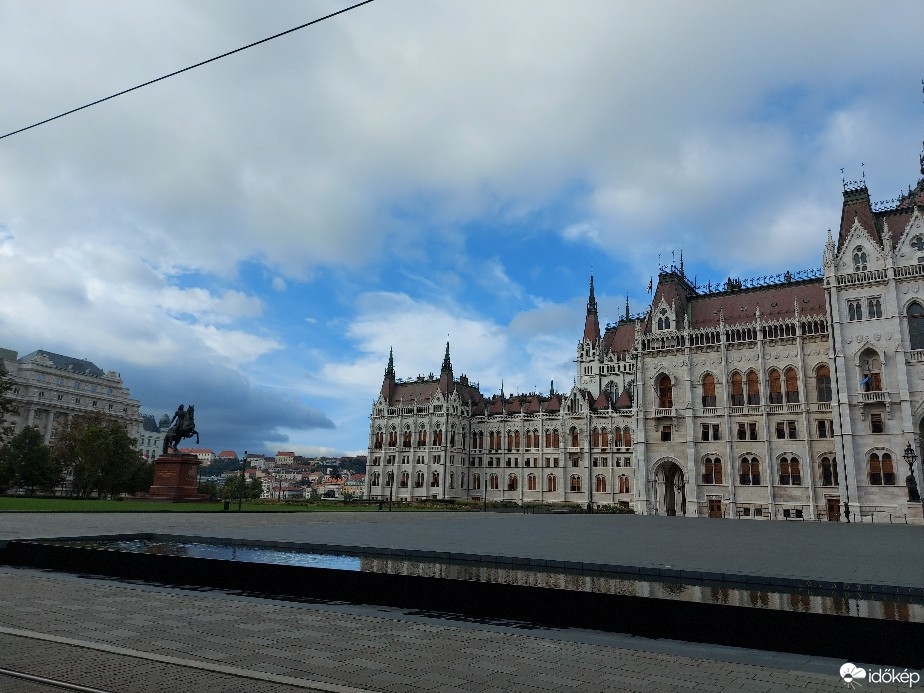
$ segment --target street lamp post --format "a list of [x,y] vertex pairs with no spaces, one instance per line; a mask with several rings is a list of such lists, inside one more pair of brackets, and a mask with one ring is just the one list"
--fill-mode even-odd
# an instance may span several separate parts
[[917,455],[912,446],[911,442],[909,442],[903,454],[904,459],[908,465],[909,469],[909,474],[906,480],[906,485],[908,492],[908,500],[911,502],[919,502],[921,499],[917,484],[914,476],[914,472],[913,468],[914,464],[917,459]]
[[239,496],[238,511],[241,512],[242,508],[242,503],[244,492],[245,479],[245,475],[247,455],[247,451],[245,449],[244,456],[242,462],[242,467],[241,472],[240,483]]
[[394,477],[393,473],[389,480],[389,509],[388,507],[389,513],[392,509],[393,497]]

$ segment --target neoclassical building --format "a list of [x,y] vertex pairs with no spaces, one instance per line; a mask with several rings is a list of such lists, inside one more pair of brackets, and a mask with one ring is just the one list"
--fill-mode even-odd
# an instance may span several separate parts
[[569,391],[486,397],[464,376],[454,378],[448,343],[439,376],[397,380],[391,355],[370,420],[366,497],[400,500],[429,497],[628,505],[638,513],[742,518],[843,519],[846,511],[853,520],[921,517],[921,503],[908,503],[906,451],[910,445],[915,457],[914,476],[921,483],[921,442],[924,417],[924,179],[891,205],[872,205],[865,183],[845,183],[841,223],[823,245],[821,269],[743,281],[731,279],[718,285],[696,286],[685,273],[682,263],[661,268],[650,306],[642,316],[627,315],[601,333],[592,277],[583,334],[578,344],[576,385]]
[[73,416],[90,412],[99,412],[123,422],[130,437],[139,439],[142,420],[139,400],[132,399],[119,374],[113,371],[105,371],[88,360],[75,358],[43,350],[37,350],[21,357],[14,350],[0,349],[3,368],[10,374],[13,387],[9,394],[19,410],[19,416],[12,417],[11,422],[17,432],[28,426],[36,427],[43,434],[45,443],[50,444]]

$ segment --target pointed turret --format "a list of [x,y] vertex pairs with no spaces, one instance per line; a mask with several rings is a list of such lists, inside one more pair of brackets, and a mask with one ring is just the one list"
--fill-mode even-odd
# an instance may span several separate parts
[[453,388],[453,375],[450,354],[449,343],[447,340],[445,353],[440,374],[440,390],[444,395],[448,397]]
[[395,389],[396,382],[396,378],[394,366],[393,349],[390,347],[388,363],[386,368],[381,391],[381,396],[384,400],[389,401]]
[[585,342],[598,343],[600,340],[600,329],[599,325],[597,304],[594,292],[594,279],[592,274],[590,280],[589,298],[587,304],[587,313],[585,321],[585,326],[583,338]]

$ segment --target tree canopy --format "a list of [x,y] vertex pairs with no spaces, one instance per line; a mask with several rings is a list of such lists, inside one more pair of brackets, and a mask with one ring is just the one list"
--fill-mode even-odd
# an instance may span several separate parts
[[101,497],[147,490],[153,482],[153,464],[145,462],[136,448],[136,441],[129,436],[122,423],[103,414],[95,412],[74,417],[55,442],[51,454],[53,460],[71,475],[71,494],[85,499],[95,493]]
[[13,400],[10,394],[13,388],[12,378],[0,363],[0,446],[13,435],[13,428],[11,417],[18,414],[18,409]]
[[51,492],[63,480],[63,470],[57,462],[51,459],[49,448],[45,445],[40,431],[33,427],[26,427],[12,438],[0,448],[0,494],[12,488],[23,488],[32,496],[37,492]]

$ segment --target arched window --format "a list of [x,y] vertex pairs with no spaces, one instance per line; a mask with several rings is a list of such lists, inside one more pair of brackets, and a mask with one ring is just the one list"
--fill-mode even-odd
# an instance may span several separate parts
[[592,430],[592,447],[597,448],[600,446],[600,436],[598,428],[594,427]]
[[816,386],[818,402],[830,402],[832,398],[830,371],[827,365],[820,365],[816,371]]
[[722,463],[719,457],[705,457],[702,478],[702,484],[723,484],[722,467]]
[[924,308],[918,303],[914,301],[909,307],[907,312],[911,349],[915,350],[924,349]]
[[518,477],[514,474],[509,474],[507,482],[507,491],[516,491],[518,488]]
[[662,375],[658,381],[659,407],[662,408],[670,408],[673,406],[672,393],[672,386],[670,377],[666,375]]
[[520,450],[521,442],[520,432],[515,430],[514,435],[514,449],[516,450]]
[[440,477],[439,472],[433,472],[431,477],[431,481],[430,486],[436,488],[434,487],[439,487],[440,483]]
[[795,457],[788,458],[782,456],[779,463],[779,485],[801,485],[801,478],[799,460]]
[[409,484],[409,472],[406,471],[401,473],[399,485],[400,488],[407,488]]
[[607,490],[606,477],[603,475],[596,475],[595,478],[595,492],[601,493],[605,493]]
[[869,459],[869,483],[872,485],[895,485],[895,475],[891,455],[888,453],[882,453],[881,458],[878,454],[872,453]]
[[784,374],[785,378],[786,396],[786,403],[798,403],[800,400],[799,396],[798,375],[797,371],[793,368],[790,367],[785,370]]
[[577,475],[571,475],[570,480],[570,492],[581,492],[581,477]]
[[552,443],[551,447],[554,449],[558,449],[560,446],[560,436],[557,428],[552,430]]
[[389,432],[389,439],[388,443],[389,447],[397,447],[398,441],[398,436],[396,428],[392,426]]
[[490,488],[492,490],[499,490],[499,478],[497,474],[491,474],[489,478]]
[[758,375],[754,370],[747,372],[747,403],[750,405],[760,405],[759,379]]
[[381,481],[381,476],[379,472],[374,472],[372,475],[371,485],[376,486],[380,485]]
[[537,491],[537,477],[533,474],[529,474],[527,477],[527,490],[532,491]]
[[455,428],[453,425],[450,430],[450,434],[449,445],[451,447],[455,447],[455,434],[456,436]]
[[825,456],[820,460],[820,480],[822,486],[838,486],[838,481],[837,472],[836,459]]
[[881,318],[882,316],[881,300],[878,298],[870,298],[867,305],[868,311],[868,317],[872,319],[875,318]]
[[629,477],[625,475],[620,475],[618,478],[618,493],[624,494],[630,492],[630,484]]
[[769,404],[782,404],[783,402],[781,377],[780,372],[776,369],[771,369],[769,373],[768,383],[769,385]]
[[629,427],[625,427],[623,430],[623,447],[628,448],[632,447],[631,431]]
[[606,449],[609,447],[609,437],[608,430],[604,427],[601,431],[601,442],[600,444],[601,448]]
[[619,427],[615,427],[613,431],[613,446],[616,448],[623,448],[623,438],[622,431]]
[[575,426],[570,429],[571,447],[579,447],[580,445],[578,430]]
[[415,475],[415,488],[423,488],[425,483],[425,475],[423,471],[418,471]]
[[418,430],[417,447],[426,447],[426,430],[423,426]]
[[877,353],[871,349],[867,349],[861,354],[860,361],[861,372],[860,377],[860,389],[865,392],[876,391],[881,391],[882,387],[881,380],[881,361]]
[[472,477],[472,489],[477,490],[481,489],[481,478],[480,474],[474,474]]
[[524,446],[526,450],[531,450],[532,446],[532,431],[529,429],[527,429],[525,435],[525,441]]
[[394,472],[390,471],[389,471],[386,476],[386,486],[390,487],[393,486],[394,482]]
[[854,251],[853,257],[854,265],[854,271],[858,272],[861,271],[866,271],[868,266],[867,255],[862,246],[858,246]]
[[742,377],[739,372],[733,372],[731,379],[731,406],[744,406],[744,394]]
[[743,457],[741,461],[739,479],[739,485],[756,485],[760,484],[760,475],[759,462],[756,457]]
[[715,377],[710,373],[708,373],[703,376],[702,383],[702,407],[716,407]]
[[442,445],[442,430],[438,428],[433,431],[432,440],[432,444],[435,448]]
[[546,491],[553,492],[557,490],[557,478],[552,474],[548,474],[546,478]]
[[405,428],[402,437],[402,447],[407,448],[411,448],[411,432],[409,426]]

